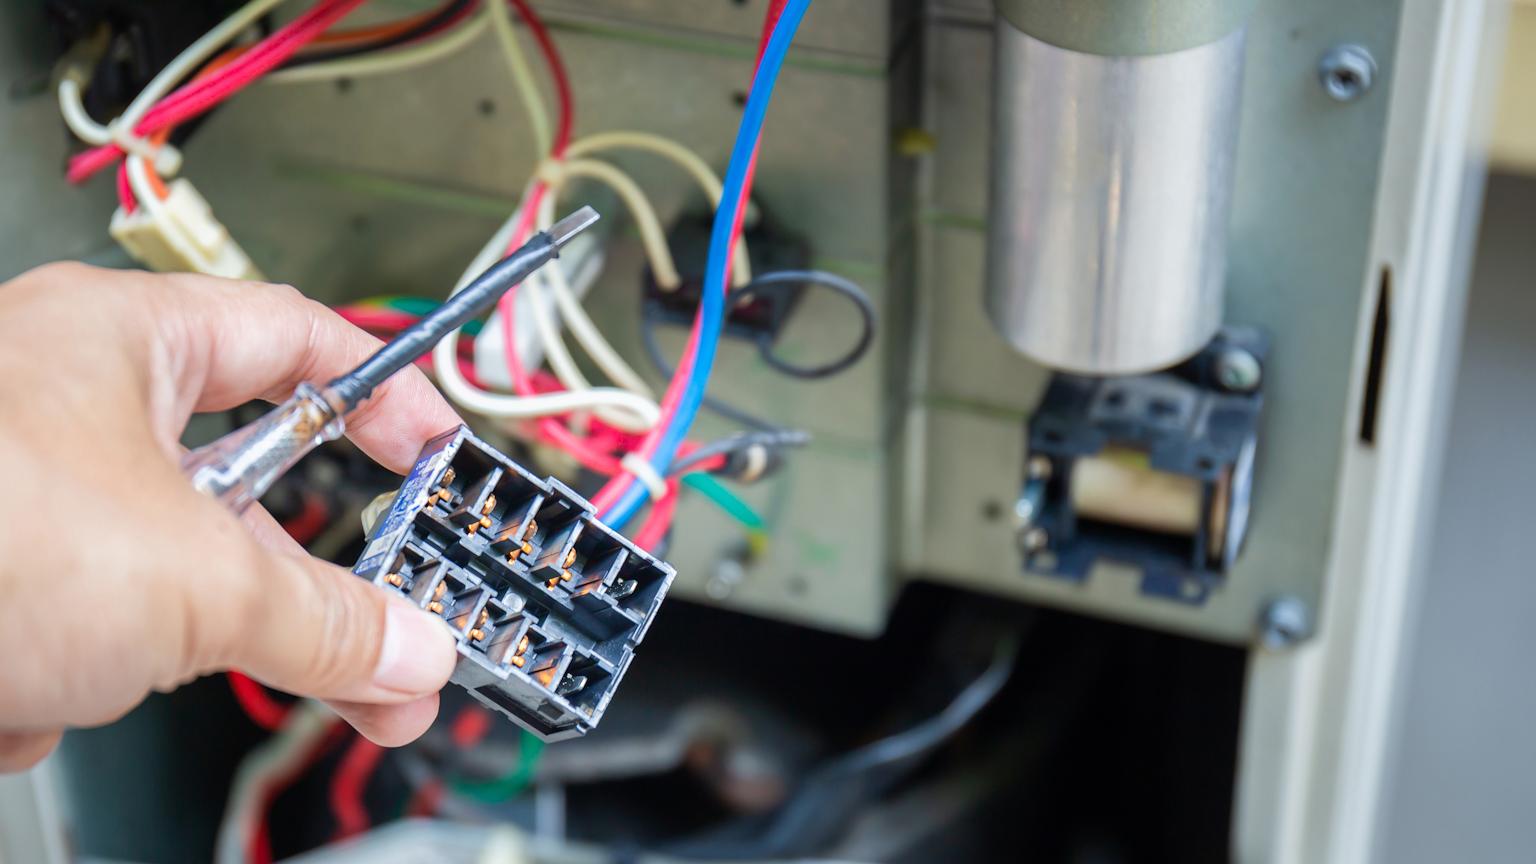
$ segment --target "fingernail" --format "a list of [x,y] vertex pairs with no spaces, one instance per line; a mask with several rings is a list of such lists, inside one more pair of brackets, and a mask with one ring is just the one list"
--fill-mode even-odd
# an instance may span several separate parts
[[452,641],[447,636],[440,620],[404,603],[391,601],[387,608],[383,646],[373,678],[375,686],[395,692],[426,695],[442,689],[452,671],[455,655]]

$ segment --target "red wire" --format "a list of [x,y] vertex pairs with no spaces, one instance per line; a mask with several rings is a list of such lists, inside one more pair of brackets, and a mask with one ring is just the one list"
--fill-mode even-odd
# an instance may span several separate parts
[[[558,118],[556,132],[551,145],[551,157],[560,158],[570,144],[574,122],[574,99],[566,67],[546,26],[525,0],[510,0],[535,39],[554,82],[558,104]],[[546,416],[535,423],[539,438],[570,453],[585,467],[603,474],[612,474],[622,469],[619,460],[575,434],[563,422]],[[515,392],[523,396],[535,395],[536,391],[515,349],[515,291],[508,291],[498,302],[507,369]],[[508,247],[509,252],[521,246],[532,233],[537,213],[549,188],[542,182],[537,182],[530,188]]]
[[450,728],[450,736],[453,743],[458,749],[469,749],[478,744],[490,731],[492,724],[492,716],[487,710],[474,705],[466,705],[455,717]]
[[635,544],[648,551],[654,550],[665,536],[674,518],[678,500],[679,481],[675,478],[669,478],[667,482],[666,493],[655,502],[646,521],[632,538]]
[[[216,73],[178,88],[149,111],[134,130],[135,135],[143,137],[178,124],[207,111],[280,64],[366,0],[321,0],[303,14],[269,36]],[[79,183],[120,159],[124,152],[113,143],[84,151],[71,159],[67,176],[70,182]]]
[[383,757],[384,749],[361,735],[357,735],[339,763],[331,782],[329,798],[330,806],[336,825],[336,839],[341,839],[361,833],[370,827],[371,822],[363,797],[367,784]]
[[323,499],[317,495],[304,495],[301,511],[291,519],[283,522],[282,526],[292,539],[302,545],[306,545],[319,535],[330,522],[330,515]]
[[242,673],[231,669],[226,674],[227,681],[238,704],[252,722],[266,731],[275,731],[282,726],[292,708],[291,705],[278,701],[260,684]]
[[407,804],[405,812],[408,817],[430,818],[436,814],[445,790],[443,781],[432,779],[421,785],[415,792]]
[[126,171],[126,162],[116,174],[116,182],[117,194],[122,208],[125,214],[132,214],[137,208],[137,201],[132,189],[130,179]]
[[362,307],[345,306],[336,307],[335,311],[350,323],[362,328],[372,330],[401,331],[414,324],[419,320],[418,316],[391,309],[378,309]]
[[533,35],[549,67],[555,85],[560,114],[552,152],[557,157],[562,156],[571,139],[574,121],[573,93],[567,72],[556,46],[546,26],[525,0],[511,0],[512,4]]
[[273,778],[271,786],[265,790],[258,808],[255,831],[250,842],[249,859],[256,864],[270,864],[272,856],[266,816],[272,804],[286,787],[304,773],[336,743],[342,738],[344,728],[343,724],[336,724],[314,747],[302,762],[291,770]]

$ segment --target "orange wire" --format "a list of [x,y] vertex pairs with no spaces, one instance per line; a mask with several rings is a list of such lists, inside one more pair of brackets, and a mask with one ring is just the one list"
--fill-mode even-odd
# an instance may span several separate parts
[[[246,46],[236,46],[226,50],[209,61],[194,77],[194,81],[202,79],[213,74],[236,59],[248,50]],[[146,176],[154,193],[159,199],[164,200],[169,197],[169,191],[164,181],[150,164]],[[149,137],[149,142],[157,148],[165,144],[170,137],[175,127],[173,126],[158,131]]]
[[438,14],[439,10],[431,8],[421,13],[396,21],[323,34],[310,43],[311,47],[329,47],[392,37],[398,35],[422,24]]

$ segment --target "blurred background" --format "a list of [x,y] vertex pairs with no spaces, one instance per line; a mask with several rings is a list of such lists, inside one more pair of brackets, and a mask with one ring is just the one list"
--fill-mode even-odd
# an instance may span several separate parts
[[[215,676],[155,697],[111,727],[74,731],[39,770],[0,779],[0,862],[664,862],[703,860],[1198,862],[1528,861],[1536,837],[1536,700],[1523,675],[1536,650],[1536,569],[1523,542],[1535,520],[1536,351],[1536,0],[1259,0],[1228,4],[1124,2],[1111,17],[1053,17],[1045,0],[816,0],[777,82],[745,225],[754,272],[812,269],[783,302],[732,311],[709,392],[729,404],[701,415],[693,439],[728,443],[744,427],[800,436],[683,476],[665,518],[625,529],[678,573],[597,730],[549,744],[457,685],[445,690],[441,721],[416,745],[384,752],[319,708],[239,676]],[[215,110],[168,133],[204,206],[124,224],[145,189],[65,179],[86,146],[60,119],[71,80],[87,116],[117,117],[153,75],[243,3],[154,0],[45,0],[0,5],[0,190],[0,280],[54,259],[287,281],[387,338],[437,304],[550,164],[526,106],[573,107],[577,139],[621,129],[675,140],[717,175],[732,163],[754,62],[780,0],[543,0],[509,6],[510,52],[485,2],[374,0]],[[610,184],[576,177],[560,206],[591,201],[606,217],[567,275],[595,326],[656,394],[682,351],[703,284],[712,202],[669,158],[619,148],[601,157],[635,181],[665,234],[658,244]],[[362,514],[402,482],[341,443],[305,461],[262,501],[312,553],[350,567],[368,542]],[[605,480],[527,425],[450,392],[477,433],[527,468],[592,497]],[[467,330],[457,365],[476,388],[506,390],[508,353],[495,318]],[[240,33],[252,44],[339,0],[290,1]],[[218,255],[157,258],[143,244],[191,225]],[[518,353],[545,387],[573,386],[541,368],[548,337],[517,329]],[[635,438],[584,415],[570,426],[618,456]],[[195,419],[190,444],[254,418],[260,405]],[[1104,188],[1153,190],[1106,215],[1080,203]],[[1101,275],[1109,248],[1137,257],[1120,283]],[[810,379],[780,369],[847,357],[848,364]],[[1114,315],[1081,307],[1084,296],[1125,303]],[[605,381],[612,367],[580,357],[580,372]],[[683,283],[668,288],[659,244]]]

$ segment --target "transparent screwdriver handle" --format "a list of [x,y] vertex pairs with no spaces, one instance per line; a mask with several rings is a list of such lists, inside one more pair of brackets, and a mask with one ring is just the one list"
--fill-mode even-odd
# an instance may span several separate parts
[[218,500],[237,513],[242,512],[268,490],[274,482],[301,458],[323,442],[337,439],[345,430],[345,422],[320,390],[308,384],[300,384],[291,398],[255,421],[187,454],[182,461],[182,469],[195,489]]

